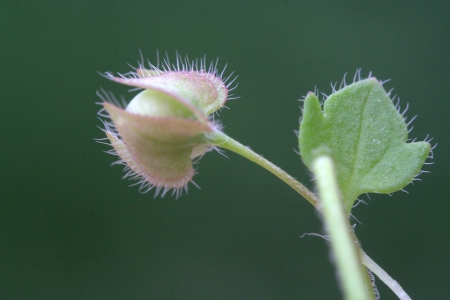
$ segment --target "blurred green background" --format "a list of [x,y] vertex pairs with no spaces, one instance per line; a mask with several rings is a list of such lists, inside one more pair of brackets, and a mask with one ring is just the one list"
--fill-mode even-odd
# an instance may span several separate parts
[[[250,147],[311,187],[310,175],[294,151],[300,111],[298,99],[317,86],[321,92],[330,93],[330,82],[340,82],[346,72],[350,81],[358,67],[366,77],[370,70],[378,79],[393,79],[384,86],[400,96],[403,108],[409,101],[408,117],[417,116],[411,136],[423,140],[428,134],[439,144],[435,151],[435,164],[424,168],[432,173],[421,175],[422,181],[406,187],[408,194],[361,196],[369,203],[354,209],[356,232],[368,254],[402,285],[413,299],[448,299],[450,288],[448,173],[450,158],[444,156],[449,146],[450,1],[87,1],[0,1],[1,86],[0,135],[0,299],[341,299],[326,243],[321,238],[301,235],[309,232],[323,233],[321,222],[311,206],[276,178],[259,167],[228,151],[229,159],[212,152],[201,160],[194,179],[201,189],[190,186],[189,194],[177,200],[169,196],[154,199],[152,193],[141,194],[124,179],[120,166],[110,167],[115,158],[104,153],[109,147],[95,143],[94,139],[103,137],[96,114],[99,109],[96,91],[101,87],[130,99],[127,88],[112,83],[98,75],[98,71],[126,72],[139,58],[139,50],[154,63],[157,49],[173,57],[176,50],[193,58],[206,54],[210,60],[220,57],[219,65],[239,75],[238,100],[230,101],[220,115],[226,133]],[[382,283],[377,280],[382,299],[397,299]]]

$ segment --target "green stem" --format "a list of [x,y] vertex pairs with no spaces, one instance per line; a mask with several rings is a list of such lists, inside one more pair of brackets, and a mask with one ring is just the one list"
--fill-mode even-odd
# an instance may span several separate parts
[[[236,153],[261,166],[282,180],[296,191],[321,212],[321,209],[318,204],[319,200],[317,196],[294,178],[278,167],[269,161],[254,152],[247,147],[241,144],[220,131],[216,130],[209,137],[211,144],[213,144]],[[395,280],[394,280],[379,266],[360,248],[360,252],[356,254],[359,259],[363,264],[380,278],[383,282],[387,284],[400,299],[410,299],[409,297]],[[366,288],[370,288],[370,299],[375,299],[375,296],[371,287],[371,282],[365,267],[361,266],[362,275]],[[351,233],[354,243],[359,242],[352,229]]]
[[290,175],[272,163],[261,156],[257,154],[245,146],[223,133],[219,131],[216,131],[210,135],[210,139],[212,143],[222,148],[230,150],[242,156],[259,165],[267,170],[276,176],[287,184],[291,187],[301,195],[314,206],[316,207],[318,199],[316,195]]
[[361,249],[360,250],[360,255],[363,263],[385,283],[397,296],[399,299],[404,300],[412,300],[409,296],[403,289],[397,281],[396,281],[391,277],[377,264]]
[[353,231],[348,221],[340,196],[335,170],[334,163],[330,156],[321,154],[313,160],[312,167],[318,189],[320,202],[326,230],[329,233],[332,251],[345,299],[349,300],[374,299],[373,290],[370,281],[365,283],[361,261],[359,255],[359,248],[357,242],[355,241]]
[[[234,152],[248,159],[264,168],[276,176],[287,184],[305,198],[309,202],[320,211],[318,206],[319,200],[317,196],[294,178],[272,163],[254,152],[252,150],[231,138],[222,132],[218,131],[215,131],[210,134],[209,139],[211,143],[220,147]],[[367,272],[364,272],[363,277],[367,287],[370,282]],[[374,299],[373,295],[372,299]]]

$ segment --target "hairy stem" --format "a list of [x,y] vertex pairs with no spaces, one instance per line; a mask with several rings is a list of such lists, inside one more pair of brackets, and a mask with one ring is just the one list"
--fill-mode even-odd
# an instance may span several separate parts
[[399,299],[404,300],[412,300],[409,296],[403,289],[399,284],[399,283],[392,278],[361,249],[360,249],[362,261],[367,267],[368,268],[375,274],[396,294]]
[[[259,165],[267,170],[283,181],[296,191],[321,212],[319,205],[318,207],[319,200],[317,196],[294,178],[272,163],[245,146],[216,129],[209,137],[211,143],[222,148],[232,151],[242,156]],[[379,266],[361,249],[358,256],[363,264],[379,277],[383,282],[387,284],[400,299],[410,299],[408,295],[403,290],[398,283],[394,280]],[[367,272],[363,272],[364,281],[367,287],[369,280]],[[370,297],[374,297],[373,292]],[[354,236],[355,241],[358,240]],[[353,230],[352,233],[354,237]]]
[[322,207],[323,221],[330,238],[331,247],[338,274],[338,278],[342,287],[345,299],[349,300],[374,299],[373,289],[369,280],[367,287],[364,278],[359,257],[358,245],[353,238],[352,229],[349,223],[341,200],[335,171],[334,162],[330,156],[321,154],[313,160],[312,167],[318,189],[321,209]]
[[236,141],[225,134],[219,131],[215,131],[210,137],[211,142],[216,145],[222,148],[230,150],[242,156],[259,165],[267,170],[276,176],[287,184],[301,195],[314,206],[316,207],[318,199],[316,195],[290,175],[272,163],[261,156],[257,154],[247,147]]

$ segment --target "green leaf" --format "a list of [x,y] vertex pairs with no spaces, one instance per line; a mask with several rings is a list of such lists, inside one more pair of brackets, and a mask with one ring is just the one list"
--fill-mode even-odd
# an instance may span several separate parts
[[431,148],[429,143],[423,142],[406,143],[408,130],[402,115],[398,112],[382,85],[374,78],[369,78],[349,85],[329,96],[324,104],[323,112],[318,98],[312,92],[307,95],[304,102],[303,115],[299,133],[299,145],[301,157],[309,169],[316,152],[326,148],[331,151],[336,163],[336,170],[343,201],[348,214],[359,195],[363,193],[391,193],[401,189],[409,183],[417,175],[429,153]]

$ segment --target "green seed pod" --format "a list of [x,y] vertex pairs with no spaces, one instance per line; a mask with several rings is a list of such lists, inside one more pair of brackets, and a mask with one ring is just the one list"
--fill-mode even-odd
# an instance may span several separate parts
[[140,190],[146,192],[156,186],[157,194],[162,190],[162,196],[171,189],[178,195],[192,179],[195,172],[193,166],[192,159],[201,156],[215,146],[208,140],[208,133],[215,131],[217,126],[210,120],[209,116],[224,106],[228,96],[228,87],[213,64],[205,71],[205,61],[201,59],[200,68],[187,60],[177,57],[177,66],[174,71],[166,61],[166,67],[163,71],[152,65],[150,70],[140,68],[129,76],[117,77],[106,74],[110,79],[122,84],[144,89],[132,99],[125,109],[113,103],[104,99],[103,105],[112,122],[104,122],[106,135],[114,149],[110,153],[119,155],[120,159],[117,163],[126,165],[128,171],[125,177],[136,179],[141,186]]

